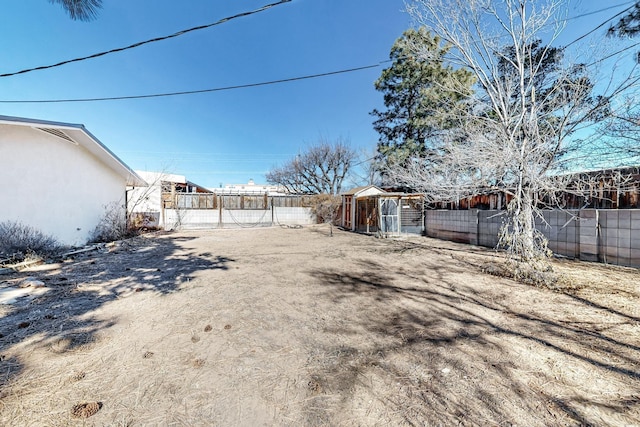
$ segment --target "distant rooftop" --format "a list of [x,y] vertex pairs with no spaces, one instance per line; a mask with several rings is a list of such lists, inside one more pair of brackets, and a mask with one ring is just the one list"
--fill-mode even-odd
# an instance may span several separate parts
[[237,184],[225,184],[224,187],[212,188],[210,190],[219,194],[260,194],[279,195],[288,194],[281,186],[268,184],[256,184],[252,178],[247,183]]

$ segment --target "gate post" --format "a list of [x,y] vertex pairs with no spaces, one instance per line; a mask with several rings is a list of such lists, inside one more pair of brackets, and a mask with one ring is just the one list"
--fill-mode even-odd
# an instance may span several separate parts
[[222,215],[223,209],[223,201],[224,199],[222,195],[220,195],[218,196],[219,202],[218,206],[219,210],[219,225],[218,223],[219,228],[223,228],[223,213]]

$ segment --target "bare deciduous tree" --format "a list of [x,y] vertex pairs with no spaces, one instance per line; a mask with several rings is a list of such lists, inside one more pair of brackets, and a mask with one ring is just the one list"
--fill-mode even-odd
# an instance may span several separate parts
[[408,3],[408,10],[417,22],[429,29],[452,46],[446,57],[453,65],[470,70],[477,82],[476,90],[467,109],[460,109],[453,128],[440,136],[431,155],[424,159],[416,158],[404,168],[390,168],[389,173],[398,183],[423,191],[433,199],[449,201],[485,192],[504,191],[509,195],[508,216],[501,233],[501,243],[519,260],[535,266],[542,266],[548,253],[545,239],[535,227],[535,218],[541,201],[554,202],[554,195],[568,188],[574,180],[567,172],[573,154],[590,149],[591,141],[574,137],[577,131],[598,120],[607,112],[609,98],[592,96],[593,85],[583,64],[565,64],[563,49],[552,47],[563,27],[565,13],[564,0],[415,0]]
[[603,145],[605,149],[601,155],[606,157],[610,162],[619,166],[631,166],[640,164],[640,105],[637,93],[636,96],[630,95],[625,97],[612,112],[610,119],[603,122],[600,127],[601,134],[607,139],[603,139]]
[[356,152],[349,146],[348,141],[341,138],[332,143],[323,139],[308,148],[306,152],[300,154],[282,166],[274,168],[266,174],[266,178],[269,183],[279,185],[285,188],[288,192],[300,194],[339,194],[342,188],[342,184],[347,177],[357,157]]
[[315,195],[312,201],[312,212],[316,217],[319,222],[329,224],[330,228],[330,236],[333,236],[333,226],[336,220],[342,200],[340,196],[325,194]]

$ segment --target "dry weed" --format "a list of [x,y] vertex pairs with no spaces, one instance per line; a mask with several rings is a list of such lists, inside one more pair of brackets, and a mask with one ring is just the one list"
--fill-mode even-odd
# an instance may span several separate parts
[[102,402],[86,402],[75,405],[72,409],[71,413],[73,417],[78,418],[87,418],[92,416],[96,414],[102,407]]

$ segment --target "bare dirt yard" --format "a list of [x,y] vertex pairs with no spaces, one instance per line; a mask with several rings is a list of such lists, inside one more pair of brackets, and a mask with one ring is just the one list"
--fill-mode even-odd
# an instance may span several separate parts
[[[483,268],[502,259],[491,250],[418,237],[402,239],[382,239],[338,231],[330,238],[326,227],[274,228],[199,231],[146,235],[67,260],[0,277],[0,289],[6,303],[0,306],[0,426],[321,426],[640,426],[640,274],[639,270],[569,261],[553,261],[570,279],[564,288],[553,290],[537,288],[483,273]],[[12,292],[27,292],[9,303]]]

